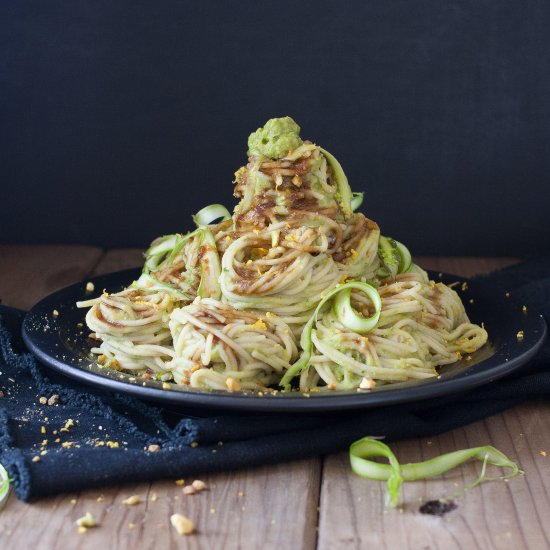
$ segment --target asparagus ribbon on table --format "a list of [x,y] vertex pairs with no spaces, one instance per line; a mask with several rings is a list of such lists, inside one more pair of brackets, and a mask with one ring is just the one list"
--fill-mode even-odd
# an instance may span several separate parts
[[10,482],[8,474],[5,468],[0,464],[0,509],[4,505],[7,498],[9,494]]
[[[518,465],[497,449],[489,445],[460,450],[440,455],[428,460],[416,463],[400,464],[388,445],[369,437],[365,437],[353,443],[349,448],[351,468],[354,474],[367,479],[386,481],[386,504],[391,507],[395,507],[399,501],[401,484],[405,481],[412,481],[424,479],[440,475],[454,468],[471,459],[482,461],[483,465],[480,475],[476,480],[466,486],[457,496],[485,481],[504,480],[524,474]],[[487,464],[510,469],[510,474],[499,476],[486,476],[486,470]],[[386,458],[389,464],[379,463],[369,459],[381,457]]]

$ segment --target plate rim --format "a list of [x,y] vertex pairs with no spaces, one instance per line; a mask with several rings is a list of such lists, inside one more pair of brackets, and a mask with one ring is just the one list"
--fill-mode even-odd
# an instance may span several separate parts
[[[313,393],[309,394],[297,393],[259,396],[255,393],[170,390],[135,384],[109,377],[65,362],[43,350],[33,339],[29,326],[33,316],[55,297],[84,285],[90,281],[95,284],[103,279],[128,275],[128,280],[141,271],[140,267],[122,270],[84,279],[60,289],[44,297],[25,314],[22,325],[22,337],[29,351],[44,365],[64,375],[89,385],[111,391],[125,393],[137,398],[167,406],[216,410],[274,413],[284,412],[317,413],[355,410],[396,405],[456,394],[494,381],[507,375],[527,363],[542,348],[547,336],[547,327],[544,317],[538,312],[529,307],[529,314],[536,317],[540,334],[532,345],[512,358],[485,369],[468,374],[459,374],[443,380],[431,379],[419,385],[389,388],[379,392],[345,392],[325,394]],[[456,278],[483,287],[484,280],[472,281],[466,277],[444,274],[444,276]],[[473,366],[480,365],[497,357],[501,347],[492,355]],[[521,308],[512,295],[505,303]],[[436,273],[429,271],[430,278]]]

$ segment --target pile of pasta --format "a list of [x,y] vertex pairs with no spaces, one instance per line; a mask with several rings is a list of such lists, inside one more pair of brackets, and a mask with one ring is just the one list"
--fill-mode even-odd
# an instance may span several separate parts
[[78,307],[88,307],[86,322],[98,344],[92,349],[101,365],[147,378],[203,389],[272,391],[277,390],[324,391],[373,389],[376,385],[437,376],[436,367],[454,362],[463,354],[470,354],[487,342],[486,330],[470,322],[457,292],[440,282],[430,281],[425,271],[413,263],[406,246],[380,233],[378,224],[356,211],[362,201],[361,193],[353,193],[338,161],[321,147],[306,141],[277,160],[253,153],[235,175],[235,196],[239,201],[232,214],[220,204],[206,207],[193,217],[197,228],[189,233],[168,235],[156,239],[146,252],[142,275],[122,291],[78,303]]

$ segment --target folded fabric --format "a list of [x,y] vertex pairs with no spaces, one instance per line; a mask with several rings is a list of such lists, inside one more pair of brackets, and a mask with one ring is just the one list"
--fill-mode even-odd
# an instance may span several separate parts
[[[535,358],[513,376],[459,394],[395,406],[326,415],[247,415],[181,416],[124,395],[95,389],[63,377],[42,366],[27,352],[19,335],[24,312],[0,306],[0,343],[3,359],[0,363],[0,445],[0,461],[12,476],[17,497],[26,501],[50,495],[105,485],[193,475],[202,472],[229,470],[302,458],[344,450],[353,441],[364,436],[384,436],[387,440],[434,435],[494,414],[527,400],[550,395],[550,347],[547,343]],[[520,300],[539,310],[546,318],[550,318],[550,258],[541,258],[486,276],[486,281],[510,290]]]

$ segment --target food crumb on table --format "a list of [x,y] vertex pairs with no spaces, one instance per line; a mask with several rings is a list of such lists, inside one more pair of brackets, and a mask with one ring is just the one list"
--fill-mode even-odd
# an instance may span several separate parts
[[192,485],[193,488],[198,492],[205,490],[207,487],[205,483],[201,480],[194,480],[191,485]]
[[86,511],[85,515],[79,518],[75,521],[76,525],[80,528],[82,528],[82,527],[86,529],[92,527],[96,527],[97,525],[91,513]]
[[125,506],[133,506],[138,504],[141,503],[141,499],[139,495],[132,495],[122,501]]
[[188,535],[193,533],[195,529],[195,526],[192,520],[181,514],[178,513],[171,515],[170,520],[172,525],[180,535]]

